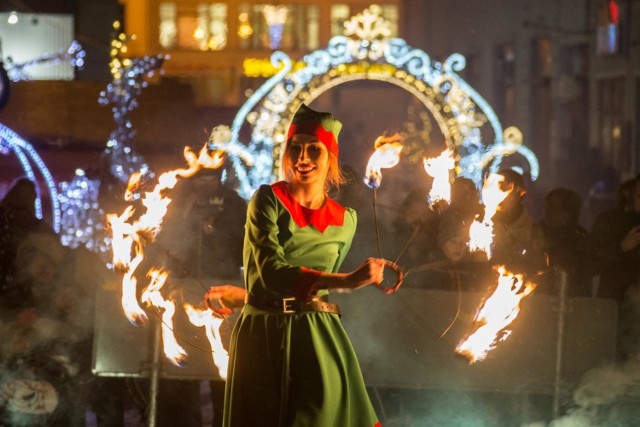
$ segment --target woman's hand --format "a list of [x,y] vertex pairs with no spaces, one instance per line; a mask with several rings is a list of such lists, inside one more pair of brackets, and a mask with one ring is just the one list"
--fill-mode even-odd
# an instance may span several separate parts
[[232,313],[233,309],[243,307],[245,302],[246,290],[240,287],[232,285],[213,286],[205,293],[205,301],[208,307],[218,314],[228,315]]
[[347,281],[352,289],[357,289],[372,284],[380,284],[384,278],[384,269],[386,265],[391,265],[391,262],[383,259],[373,258],[368,258],[355,270],[347,275]]

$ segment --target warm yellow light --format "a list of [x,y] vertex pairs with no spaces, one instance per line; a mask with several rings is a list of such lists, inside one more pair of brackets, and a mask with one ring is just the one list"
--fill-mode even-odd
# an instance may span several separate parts
[[243,39],[250,37],[253,33],[253,29],[248,21],[248,15],[245,11],[239,14],[239,19],[238,36]]

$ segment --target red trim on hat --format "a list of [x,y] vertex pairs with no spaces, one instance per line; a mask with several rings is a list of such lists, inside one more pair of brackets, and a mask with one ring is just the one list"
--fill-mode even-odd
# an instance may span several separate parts
[[287,136],[288,141],[293,135],[302,134],[313,136],[326,146],[328,150],[334,153],[337,157],[339,152],[338,143],[333,132],[326,130],[320,123],[313,121],[308,121],[300,123],[292,123],[289,128]]
[[325,203],[320,209],[312,209],[306,208],[299,204],[287,188],[285,180],[270,185],[274,193],[290,214],[293,220],[298,227],[302,228],[308,225],[312,225],[323,234],[327,227],[331,225],[340,226],[344,225],[345,208],[338,203],[328,197]]

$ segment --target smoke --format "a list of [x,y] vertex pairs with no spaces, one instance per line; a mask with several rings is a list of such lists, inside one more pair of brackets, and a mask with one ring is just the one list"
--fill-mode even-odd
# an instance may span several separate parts
[[573,407],[567,411],[567,415],[551,422],[549,427],[622,426],[636,426],[640,417],[640,406],[637,402],[640,398],[640,357],[636,357],[619,366],[611,365],[602,366],[588,372],[583,378],[580,384],[573,393]]
[[618,353],[628,359],[624,362],[601,366],[591,370],[584,375],[579,386],[575,390],[573,394],[573,405],[562,418],[553,421],[549,427],[606,426],[637,426],[640,419],[640,303],[640,288],[633,286],[628,291],[624,302],[619,310]]
[[15,265],[17,270],[15,280],[7,284],[9,291],[3,294],[0,315],[0,333],[3,338],[0,344],[0,418],[15,426],[28,425],[48,425],[55,422],[66,424],[72,414],[76,415],[74,407],[79,400],[73,396],[86,386],[86,380],[91,376],[90,367],[96,291],[103,283],[113,280],[113,275],[98,255],[83,248],[73,249],[63,247],[55,234],[46,231],[29,233],[18,246]]

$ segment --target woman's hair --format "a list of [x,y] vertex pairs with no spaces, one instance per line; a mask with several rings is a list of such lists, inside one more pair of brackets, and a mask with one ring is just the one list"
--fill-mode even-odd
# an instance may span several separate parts
[[[327,191],[331,188],[338,187],[344,184],[346,181],[344,174],[339,164],[337,156],[331,151],[327,150],[329,158],[329,166],[325,182],[325,191]],[[289,154],[291,138],[286,143],[284,154],[282,158],[282,173],[285,180],[289,181],[292,177],[292,166]]]

